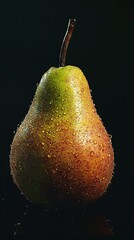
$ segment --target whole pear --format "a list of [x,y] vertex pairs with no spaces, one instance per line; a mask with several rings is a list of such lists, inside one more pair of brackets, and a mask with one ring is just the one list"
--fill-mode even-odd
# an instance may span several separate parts
[[96,200],[105,193],[108,186],[112,178],[114,167],[114,155],[111,140],[96,110],[91,96],[91,92],[87,81],[81,70],[77,67],[71,65],[56,68],[52,67],[44,74],[38,86],[32,103],[26,116],[17,130],[11,145],[10,161],[11,173],[14,181],[25,197],[34,203],[46,206],[53,206],[67,203],[92,202]]

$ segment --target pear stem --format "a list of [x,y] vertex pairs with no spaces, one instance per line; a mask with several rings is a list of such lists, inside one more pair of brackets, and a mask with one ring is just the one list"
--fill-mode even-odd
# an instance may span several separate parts
[[69,19],[69,20],[66,32],[61,46],[59,58],[59,67],[61,67],[65,66],[66,60],[66,56],[67,50],[70,40],[72,36],[73,31],[76,23],[76,20],[74,19]]

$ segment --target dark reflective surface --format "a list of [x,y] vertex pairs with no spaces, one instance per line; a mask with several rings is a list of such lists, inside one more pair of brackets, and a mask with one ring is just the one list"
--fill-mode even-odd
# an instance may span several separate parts
[[78,207],[67,208],[59,209],[61,208],[49,209],[45,208],[34,205],[25,199],[22,195],[18,195],[15,200],[14,196],[10,196],[10,201],[7,197],[1,199],[1,228],[0,232],[2,236],[11,236],[15,239],[20,238],[32,237],[36,237],[67,236],[77,236],[84,237],[82,236],[103,237],[126,237],[134,235],[134,214],[132,205],[132,201],[127,201],[126,197],[124,201],[120,195],[116,192],[116,196],[114,192],[113,194],[112,186],[104,197],[92,204]]

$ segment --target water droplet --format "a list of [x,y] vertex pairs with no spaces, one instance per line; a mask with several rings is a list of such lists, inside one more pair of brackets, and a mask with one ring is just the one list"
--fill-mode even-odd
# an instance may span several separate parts
[[42,146],[44,146],[44,142],[42,142]]
[[49,103],[51,106],[52,102],[52,101],[50,101]]
[[80,154],[75,153],[77,154],[74,154],[74,157],[76,157]]
[[67,118],[66,122],[70,121],[68,120]]
[[51,121],[53,121],[53,118],[51,116]]
[[84,92],[84,88],[83,89],[82,87],[81,92]]
[[66,115],[65,111],[63,114],[64,115]]
[[108,134],[108,135],[111,141],[112,138],[112,135],[110,134]]
[[54,158],[56,157],[55,153],[54,156],[53,154]]
[[95,140],[94,142],[95,146],[97,143]]
[[47,157],[50,158],[51,158],[51,155],[48,154]]
[[98,132],[97,136],[100,137],[100,134]]
[[55,174],[57,170],[57,168],[53,169],[52,170],[52,174]]
[[44,133],[44,130],[42,130],[42,133]]
[[112,155],[108,154],[108,158],[109,157]]
[[94,151],[91,151],[90,154],[92,156],[94,156]]

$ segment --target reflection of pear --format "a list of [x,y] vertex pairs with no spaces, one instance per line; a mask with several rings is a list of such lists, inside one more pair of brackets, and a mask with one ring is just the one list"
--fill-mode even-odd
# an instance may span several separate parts
[[73,236],[104,237],[113,235],[113,228],[110,223],[96,207],[92,205],[90,209],[78,208],[70,208],[58,209],[58,211],[53,209],[45,209],[45,211],[41,208],[30,205],[23,216],[22,220],[16,225],[14,234],[19,238],[24,238],[24,236],[30,235],[47,236]]
[[78,67],[70,66],[65,66],[57,68],[51,67],[43,76],[40,83],[37,88],[34,98],[27,115],[18,129],[11,146],[11,152],[10,159],[11,171],[14,181],[26,197],[35,203],[42,204],[46,204],[50,205],[58,201],[69,200],[76,202],[87,201],[93,201],[99,198],[106,190],[111,180],[114,166],[112,145],[108,135],[97,113],[92,100],[89,87],[86,79],[83,73]]
[[97,214],[99,215],[96,215],[90,218],[90,219],[88,227],[88,234],[95,236],[112,236],[113,234],[113,230],[108,221],[109,220],[106,220],[101,214]]

